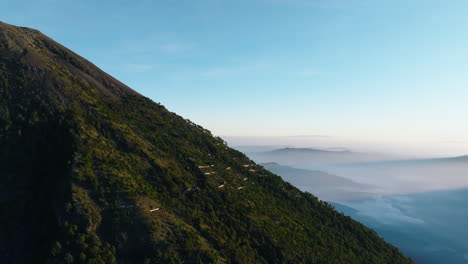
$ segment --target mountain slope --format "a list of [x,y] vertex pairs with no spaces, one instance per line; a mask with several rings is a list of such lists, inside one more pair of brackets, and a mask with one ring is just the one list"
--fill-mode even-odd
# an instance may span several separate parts
[[304,194],[275,175],[252,163],[246,156],[228,147],[221,139],[213,137],[210,132],[168,111],[162,106],[140,95],[77,55],[35,30],[0,23],[0,257],[4,263],[334,263],[413,263],[397,250],[362,225],[340,214],[310,194]]

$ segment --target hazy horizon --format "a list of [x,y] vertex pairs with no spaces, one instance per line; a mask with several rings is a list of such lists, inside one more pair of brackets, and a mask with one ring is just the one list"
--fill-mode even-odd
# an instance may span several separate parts
[[468,123],[463,121],[468,114],[466,103],[468,99],[467,59],[468,2],[459,0],[442,3],[435,0],[401,1],[315,0],[311,1],[295,0],[244,0],[232,2],[208,0],[196,1],[136,1],[115,3],[103,0],[90,5],[81,2],[48,0],[44,1],[18,0],[4,5],[0,12],[0,20],[12,24],[36,28],[80,54],[137,91],[164,105],[169,109],[212,131],[216,135],[282,137],[289,135],[324,135],[336,141],[325,144],[318,142],[305,142],[308,146],[347,147],[415,155],[451,156],[465,154],[464,149],[468,149]]
[[395,141],[357,140],[320,135],[302,135],[300,136],[279,136],[275,137],[261,136],[221,136],[230,146],[235,147],[248,147],[246,146],[261,147],[271,149],[287,147],[302,148],[314,148],[328,150],[345,149],[357,152],[364,152],[388,154],[399,156],[402,158],[433,158],[454,157],[468,155],[468,142],[432,141],[428,140],[408,141]]

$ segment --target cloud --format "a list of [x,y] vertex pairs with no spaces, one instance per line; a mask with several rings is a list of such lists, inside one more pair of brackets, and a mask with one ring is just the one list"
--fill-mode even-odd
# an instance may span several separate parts
[[323,72],[311,70],[304,70],[297,72],[297,76],[298,75],[302,77],[312,77],[319,76],[323,74]]
[[326,135],[294,135],[292,136],[288,136],[286,137],[293,138],[330,138],[330,136]]
[[236,72],[233,68],[224,68],[220,67],[218,68],[212,68],[201,72],[200,75],[203,77],[217,77],[224,76],[232,74]]
[[283,4],[301,6],[322,9],[338,9],[359,8],[363,8],[368,7],[374,4],[375,0],[361,0],[357,1],[341,0],[261,0],[265,3],[270,3]]
[[125,66],[124,66],[127,71],[135,72],[137,73],[146,72],[151,70],[155,67],[153,65],[149,64],[138,64],[128,63],[130,64],[125,64]]
[[174,43],[167,43],[162,45],[158,48],[162,51],[166,53],[183,53],[192,50],[194,45],[192,44]]
[[181,53],[185,53],[193,50],[197,45],[193,42],[189,40],[182,39],[178,36],[174,34],[170,33],[160,34],[153,33],[151,34],[143,35],[136,38],[132,38],[124,39],[120,42],[116,44],[113,49],[113,53],[121,55],[123,53],[134,56],[148,56],[165,54],[166,55],[172,55]]
[[464,140],[455,139],[451,139],[449,140],[444,140],[439,142],[439,143],[454,144],[468,144],[468,141]]
[[322,75],[325,73],[320,71],[308,69],[303,69],[291,67],[285,67],[284,63],[277,61],[257,61],[253,60],[251,61],[243,62],[239,64],[229,65],[221,65],[203,70],[200,74],[203,77],[211,78],[226,77],[240,76],[244,77],[249,76],[272,76],[270,75],[279,76],[290,77],[294,78],[301,77],[313,77]]
[[220,77],[235,76],[240,75],[245,76],[251,74],[257,75],[258,74],[272,72],[272,65],[268,63],[258,62],[260,63],[247,63],[242,65],[226,66],[222,66],[204,70],[199,74],[203,77],[214,78]]
[[[358,210],[358,214],[363,216],[370,217],[382,224],[391,225],[398,225],[404,223],[416,224],[420,225],[425,223],[425,221],[421,219],[408,215],[405,211],[411,211],[411,207],[408,203],[411,201],[409,197],[400,197],[399,199],[379,198],[367,200],[362,202],[358,204],[346,204],[346,205]],[[405,212],[402,210],[404,207]]]

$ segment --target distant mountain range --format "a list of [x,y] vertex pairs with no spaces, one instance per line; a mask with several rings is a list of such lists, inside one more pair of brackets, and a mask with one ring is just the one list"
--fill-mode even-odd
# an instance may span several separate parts
[[[300,169],[282,165],[276,162],[262,163],[265,168],[281,176],[286,180],[302,190],[312,192],[320,198],[329,201],[339,211],[365,224],[375,230],[385,239],[398,247],[419,263],[436,264],[448,263],[455,264],[468,264],[468,249],[466,241],[467,232],[464,224],[468,219],[468,215],[465,209],[468,205],[468,156],[449,157],[445,158],[405,159],[399,157],[387,160],[388,156],[381,156],[377,159],[347,150],[332,151],[328,150],[304,148],[281,148],[267,150],[249,154],[257,160],[266,159],[303,167],[319,168],[324,170]],[[356,184],[362,181],[369,184]]]
[[248,156],[257,162],[262,163],[274,162],[282,165],[300,169],[325,172],[331,175],[339,175],[344,178],[373,187],[362,190],[364,196],[399,194],[449,189],[468,186],[468,178],[466,174],[468,167],[468,156],[442,158],[412,159],[406,157],[376,153],[355,152],[348,150],[329,150],[309,148],[293,148],[289,147],[264,151],[252,152],[245,152]]
[[468,155],[462,155],[464,156],[452,157],[437,158],[415,159],[398,159],[394,160],[374,161],[361,162],[359,163],[343,164],[341,165],[358,166],[370,166],[374,167],[381,166],[385,167],[386,166],[419,166],[423,165],[438,166],[445,164],[449,165],[452,164],[468,164]]
[[299,169],[288,166],[281,166],[280,164],[272,162],[273,163],[261,163],[262,166],[272,172],[281,176],[284,180],[289,182],[303,191],[306,191],[312,193],[322,200],[331,201],[338,201],[354,199],[367,198],[375,196],[372,192],[372,187],[364,184],[360,184],[346,178],[315,170],[311,170]]
[[247,151],[246,154],[258,163],[275,162],[280,164],[299,168],[312,169],[343,164],[347,164],[393,160],[398,158],[399,156],[376,153],[355,152],[345,149],[330,150],[307,148],[283,148],[265,151]]

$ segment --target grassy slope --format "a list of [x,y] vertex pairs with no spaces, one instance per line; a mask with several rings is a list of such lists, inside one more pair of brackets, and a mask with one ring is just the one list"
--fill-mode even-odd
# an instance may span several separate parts
[[[254,163],[244,155],[228,147],[221,139],[213,137],[208,131],[168,111],[163,107],[140,95],[99,70],[95,66],[34,30],[0,24],[0,188],[3,194],[0,201],[1,223],[0,243],[2,258],[14,263],[28,262],[69,263],[153,263],[412,263],[394,248],[362,225],[338,213],[312,195],[303,193],[257,165],[247,168],[242,165]],[[214,165],[206,169],[199,169],[201,165]]]

